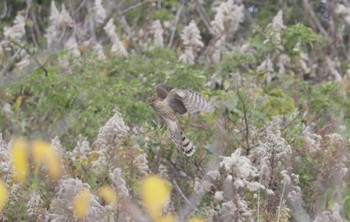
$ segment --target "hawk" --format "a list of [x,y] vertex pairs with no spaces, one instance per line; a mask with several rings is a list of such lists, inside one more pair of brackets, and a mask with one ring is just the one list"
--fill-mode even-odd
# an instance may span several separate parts
[[168,133],[176,145],[180,147],[185,155],[190,156],[194,153],[196,149],[192,142],[186,137],[177,119],[177,116],[186,114],[187,113],[191,114],[196,113],[201,111],[206,112],[210,112],[214,111],[213,105],[208,102],[199,92],[194,91],[190,89],[181,89],[173,88],[165,83],[161,83],[156,86],[157,97],[150,98],[148,102],[153,108],[158,116],[159,122],[162,128],[165,124],[167,127]]

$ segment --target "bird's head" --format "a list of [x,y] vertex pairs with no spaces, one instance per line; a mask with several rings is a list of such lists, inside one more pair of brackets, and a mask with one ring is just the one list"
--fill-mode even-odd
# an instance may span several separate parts
[[152,106],[153,104],[159,100],[159,98],[155,97],[150,97],[152,98],[148,99],[147,104]]

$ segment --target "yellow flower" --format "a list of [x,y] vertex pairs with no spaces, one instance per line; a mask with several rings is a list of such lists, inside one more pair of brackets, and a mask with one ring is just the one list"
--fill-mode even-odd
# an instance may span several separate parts
[[98,192],[100,197],[105,201],[110,204],[115,204],[117,200],[117,193],[113,190],[114,189],[108,186],[103,186],[99,188]]
[[155,221],[161,221],[161,212],[163,208],[169,199],[170,194],[170,190],[166,183],[166,181],[160,177],[155,175],[151,176],[149,176],[144,179],[143,180],[141,184],[141,190],[143,198],[143,205],[150,215]]
[[205,222],[205,220],[199,217],[194,217],[190,218],[188,222]]
[[90,207],[91,202],[91,198],[89,189],[85,188],[83,190],[78,193],[75,197],[73,201],[73,208],[76,215],[79,219],[84,219],[88,215]]
[[15,102],[15,106],[17,109],[21,107],[19,106],[21,106],[23,101],[23,97],[21,96],[17,97],[17,98]]
[[11,156],[13,173],[14,175],[14,180],[18,182],[25,183],[29,172],[27,148],[27,142],[23,139],[15,139],[12,143]]
[[59,156],[50,144],[44,141],[38,140],[32,142],[32,148],[33,158],[34,164],[38,167],[42,164],[46,164],[48,168],[49,174],[52,179],[57,179],[60,177],[61,173],[61,164]]
[[9,194],[4,183],[0,180],[0,211],[1,213],[8,199]]
[[174,222],[175,220],[175,216],[173,215],[169,215],[162,217],[157,220],[157,222]]

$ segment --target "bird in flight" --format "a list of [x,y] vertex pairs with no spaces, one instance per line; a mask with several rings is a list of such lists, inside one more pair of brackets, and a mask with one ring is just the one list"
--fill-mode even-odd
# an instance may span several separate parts
[[207,101],[199,92],[194,91],[190,89],[183,89],[173,88],[168,85],[163,83],[159,83],[156,87],[157,96],[151,98],[148,102],[153,108],[158,116],[159,123],[161,127],[165,125],[167,126],[168,133],[176,145],[180,147],[185,155],[189,156],[193,155],[196,149],[192,142],[186,137],[178,121],[177,116],[186,114],[187,113],[191,114],[199,112],[214,112],[214,106]]

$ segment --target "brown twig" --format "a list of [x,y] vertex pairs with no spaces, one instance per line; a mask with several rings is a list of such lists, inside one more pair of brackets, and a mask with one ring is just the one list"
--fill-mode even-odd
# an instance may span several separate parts
[[204,7],[200,4],[199,0],[194,1],[196,2],[196,7],[197,5],[196,9],[200,17],[208,30],[211,34],[214,34],[214,32],[210,23],[210,20],[206,12],[205,11]]
[[280,131],[283,132],[297,120],[301,115],[301,113],[298,113],[285,127],[282,127],[284,128]]
[[192,204],[190,200],[186,197],[181,189],[178,184],[176,180],[174,178],[172,181],[175,186],[176,189],[180,195],[185,201],[187,204]]
[[183,6],[179,8],[176,15],[175,24],[173,28],[171,33],[169,42],[168,47],[169,48],[171,48],[173,43],[174,38],[177,27],[182,13],[183,7]]
[[129,38],[131,34],[131,29],[127,21],[120,8],[119,5],[118,5],[116,9],[117,9],[117,13],[120,18],[120,22],[122,26],[128,34]]
[[[206,167],[205,168],[204,172],[207,172],[213,170],[217,170],[218,168],[220,159],[219,158],[223,153],[228,146],[228,144],[224,141],[226,141],[224,135],[225,135],[225,131],[222,125],[218,124],[216,128],[221,132],[213,145],[215,155],[210,159]],[[187,218],[201,201],[205,193],[195,193],[189,198],[190,204],[186,204],[180,209],[178,214],[180,222],[181,221],[186,221],[185,219]],[[208,178],[204,177],[201,181],[200,183],[202,183],[208,179]]]
[[[195,178],[195,176],[192,172],[186,171],[188,172],[183,171],[186,170],[181,167],[183,166],[180,166],[175,162],[167,158],[166,160],[168,161],[173,168],[174,171],[173,171],[176,175],[176,177],[180,177],[188,179],[189,178],[193,178],[191,179]],[[184,174],[181,175],[181,170]]]
[[20,52],[20,50],[16,50],[13,54],[9,60],[9,62],[5,63],[3,63],[3,66],[1,71],[2,75],[5,75],[6,73],[9,69],[9,67],[10,67],[14,64],[16,59]]
[[308,15],[309,15],[313,26],[315,26],[325,37],[329,38],[329,36],[326,30],[325,30],[320,22],[317,17],[308,0],[303,0],[304,9],[306,10]]
[[33,29],[32,31],[34,36],[33,37],[33,41],[35,41],[34,44],[37,48],[39,44],[38,43],[37,38],[42,36],[42,33],[40,29],[38,20],[37,15],[37,13],[32,10],[30,10],[30,16],[33,21]]
[[119,8],[123,5],[126,0],[121,0],[118,4],[117,8],[118,7]]
[[261,0],[256,0],[258,1],[250,0],[244,0],[244,3],[249,4],[262,6],[267,3],[265,2],[267,1]]
[[137,8],[145,4],[145,3],[149,3],[149,0],[145,0],[147,1],[140,2],[132,6],[128,7],[128,8],[123,10],[122,12],[121,10],[121,14],[123,14],[127,13],[127,12]]
[[4,7],[3,11],[0,15],[0,19],[4,19],[6,17],[8,10],[7,5],[7,1],[4,1]]
[[137,221],[143,222],[147,222],[150,221],[150,217],[149,219],[148,216],[144,214],[138,206],[128,199],[124,199],[120,201],[120,203],[122,210],[130,215],[132,215],[133,219],[134,219]]
[[44,72],[46,77],[48,75],[48,71],[33,54],[28,48],[20,44],[14,40],[12,39],[8,39],[8,41],[12,43],[14,45],[20,48],[21,49],[25,50],[27,54],[29,54]]
[[78,7],[74,10],[73,14],[77,14],[85,5],[87,2],[88,1],[85,0],[81,1],[81,2]]
[[245,126],[246,131],[245,135],[246,145],[247,146],[246,149],[246,153],[248,156],[250,152],[249,135],[249,126],[247,118],[247,113],[246,106],[245,102],[241,96],[239,90],[237,91],[237,95],[243,106],[243,111]]
[[[89,30],[90,35],[92,42],[96,43],[96,34],[95,29],[96,31],[96,25],[94,21],[93,16],[91,16],[87,19],[86,23],[87,21],[87,26]],[[86,11],[87,10],[89,14],[93,14],[93,7],[92,7],[90,2],[89,1],[85,3],[86,7]]]

